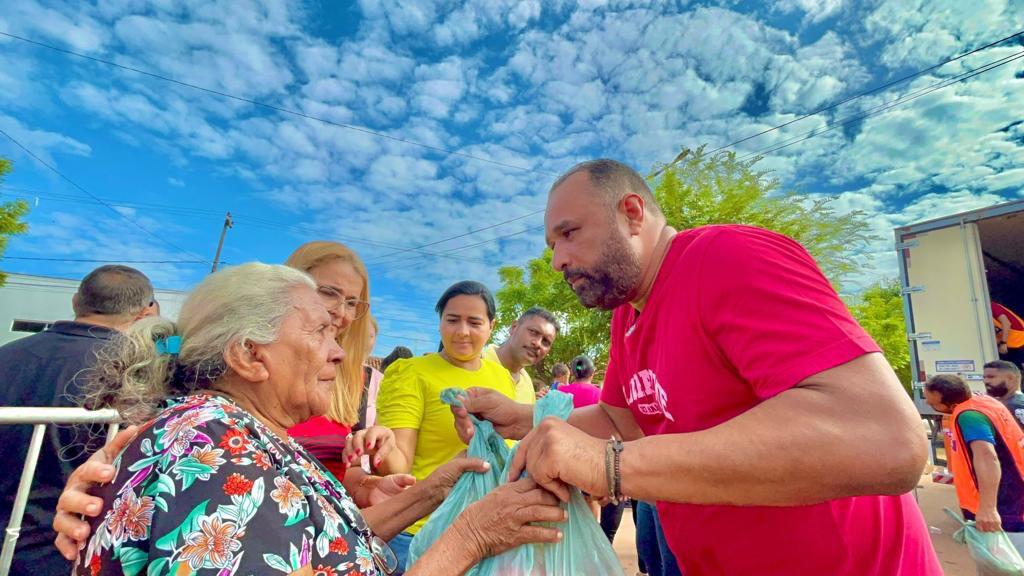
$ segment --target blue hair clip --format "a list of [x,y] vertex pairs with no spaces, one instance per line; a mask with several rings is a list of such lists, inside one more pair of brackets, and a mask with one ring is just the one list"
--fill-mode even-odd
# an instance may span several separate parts
[[166,337],[160,339],[155,342],[157,352],[162,355],[169,355],[176,356],[180,353],[181,347],[181,337],[177,335]]

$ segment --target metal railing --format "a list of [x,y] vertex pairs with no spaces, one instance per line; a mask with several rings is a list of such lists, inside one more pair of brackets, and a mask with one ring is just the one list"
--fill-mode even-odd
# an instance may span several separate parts
[[0,425],[33,425],[33,431],[24,463],[22,473],[8,525],[5,531],[2,552],[0,552],[0,576],[8,576],[13,559],[16,543],[20,535],[22,521],[28,500],[47,425],[52,424],[109,424],[107,437],[108,441],[118,432],[120,416],[116,410],[110,409],[92,411],[80,408],[26,407],[0,407]]

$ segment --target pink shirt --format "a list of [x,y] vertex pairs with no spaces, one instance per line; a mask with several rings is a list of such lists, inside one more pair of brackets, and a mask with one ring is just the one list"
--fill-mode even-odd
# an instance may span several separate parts
[[[757,228],[729,225],[703,227],[680,232],[672,243],[642,314],[625,304],[613,312],[610,357],[601,400],[616,407],[628,407],[646,435],[684,433],[705,430],[733,418],[815,374],[880,349],[852,318],[809,254],[800,245],[783,236]],[[728,574],[787,575],[800,574],[913,576],[942,574],[921,512],[910,494],[847,498],[804,507],[745,507],[659,503],[660,519],[670,546],[688,576]],[[800,422],[782,422],[778,425],[800,426]]]
[[590,383],[584,382],[576,382],[561,386],[556,390],[572,395],[574,409],[599,403],[601,393],[600,388]]

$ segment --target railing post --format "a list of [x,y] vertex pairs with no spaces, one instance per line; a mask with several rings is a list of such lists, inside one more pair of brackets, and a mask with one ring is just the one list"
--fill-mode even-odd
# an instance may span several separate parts
[[15,499],[9,523],[5,531],[3,547],[0,553],[0,576],[8,576],[13,559],[16,543],[20,534],[22,520],[27,503],[47,424],[35,424]]
[[0,576],[8,576],[13,559],[32,485],[46,430],[47,424],[91,424],[96,423],[109,424],[106,440],[112,439],[119,429],[120,416],[117,411],[112,409],[90,410],[68,407],[14,407],[0,406],[0,425],[33,425],[34,427],[9,522],[4,533],[2,552],[0,550]]

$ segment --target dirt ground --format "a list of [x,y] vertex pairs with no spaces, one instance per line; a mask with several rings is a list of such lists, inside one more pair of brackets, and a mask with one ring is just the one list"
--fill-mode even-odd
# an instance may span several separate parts
[[[930,475],[922,476],[917,492],[917,497],[931,533],[931,537],[946,576],[975,576],[974,565],[964,545],[957,544],[951,538],[958,525],[943,512],[943,508],[958,509],[953,486],[932,483]],[[622,516],[622,522],[615,538],[614,548],[627,576],[635,576],[637,572],[637,558],[635,544],[635,529],[631,516],[628,511]]]

